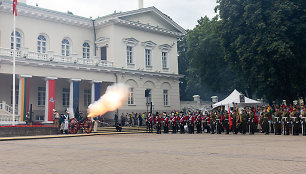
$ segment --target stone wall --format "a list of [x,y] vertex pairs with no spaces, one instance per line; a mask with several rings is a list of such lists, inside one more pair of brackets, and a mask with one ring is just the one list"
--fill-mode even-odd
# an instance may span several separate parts
[[28,136],[45,135],[53,135],[57,134],[57,129],[53,127],[0,127],[0,137],[5,137],[22,136]]

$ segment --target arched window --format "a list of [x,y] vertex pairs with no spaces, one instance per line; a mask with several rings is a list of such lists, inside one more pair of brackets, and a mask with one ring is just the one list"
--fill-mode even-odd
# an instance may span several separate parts
[[62,42],[61,48],[62,56],[69,56],[70,54],[70,43],[67,39],[63,39]]
[[40,53],[46,53],[46,37],[42,35],[40,35],[38,36],[37,45],[37,52]]
[[89,58],[90,56],[90,45],[86,42],[84,42],[83,45],[83,58]]
[[[21,45],[21,40],[22,38],[20,32],[16,31],[15,30],[16,44],[16,48],[17,50],[20,49]],[[14,49],[14,35],[12,31],[11,36],[11,49]]]

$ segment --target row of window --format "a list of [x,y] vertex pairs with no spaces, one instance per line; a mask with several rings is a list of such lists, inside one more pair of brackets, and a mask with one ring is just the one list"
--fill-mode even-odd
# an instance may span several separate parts
[[[39,106],[45,106],[46,87],[38,87],[37,104]],[[67,107],[69,106],[69,102],[70,92],[69,88],[63,88],[62,91],[62,106]],[[91,90],[87,89],[85,89],[84,92],[84,106],[89,106],[91,102]],[[128,98],[128,105],[135,105],[134,90],[134,88],[130,88],[130,92]],[[163,90],[163,102],[164,106],[169,106],[168,97],[168,90]],[[152,90],[150,89],[146,89],[149,90],[149,94],[147,98],[147,104],[149,104],[152,100],[151,95],[152,97]],[[18,104],[18,99],[19,95],[18,86],[16,89],[16,104]],[[11,89],[11,105],[12,103],[12,91]]]
[[[37,38],[37,52],[40,53],[46,53],[47,49],[47,40],[45,36],[43,35],[39,35]],[[64,56],[70,56],[71,50],[71,44],[69,40],[65,38],[61,41],[61,55]],[[88,42],[84,42],[82,46],[83,50],[83,58],[89,58],[90,56],[90,46]],[[22,34],[21,36],[20,32],[16,31],[15,33],[16,41],[16,48],[17,50],[21,48],[22,38]],[[13,31],[11,34],[11,49],[15,48],[14,47],[14,40]]]
[[[135,101],[133,100],[135,100],[134,95],[134,88],[130,88],[130,92],[128,98],[128,105],[135,105]],[[168,97],[168,90],[163,90],[163,102],[164,106],[169,106]],[[149,104],[151,103],[152,99],[152,90],[150,89],[145,89],[149,91],[146,103]]]
[[[46,87],[38,87],[38,92],[37,105],[40,106],[45,106]],[[62,106],[67,107],[69,106],[69,102],[70,92],[69,88],[63,88],[62,91]],[[91,90],[87,89],[86,89],[84,91],[84,106],[87,107],[90,105],[91,101]],[[129,88],[130,92],[128,98],[128,105],[135,105],[134,90],[134,88]],[[169,106],[168,97],[168,90],[163,90],[163,102],[164,106]],[[147,98],[147,104],[149,104],[152,100],[151,95],[152,97],[152,91],[151,89],[147,89],[149,92],[149,94]],[[18,86],[16,86],[16,104],[18,104],[18,100],[19,94]],[[13,97],[12,88],[11,90],[11,105],[12,103],[12,95]]]
[[[41,34],[37,38],[37,52],[40,53],[46,53],[47,49],[47,40],[45,36]],[[71,44],[69,40],[65,38],[61,41],[61,55],[64,56],[70,56],[71,54]],[[126,46],[127,64],[129,65],[133,65],[135,64],[134,55],[134,47],[130,46]],[[152,50],[150,49],[145,49],[145,56],[144,54],[145,60],[145,65],[147,68],[152,67]],[[169,68],[168,65],[168,52],[162,50],[161,54],[162,68],[165,69]],[[84,42],[82,46],[83,59],[84,58],[90,58],[90,46],[88,42]],[[16,41],[16,48],[17,50],[21,48],[22,38],[22,34],[21,36],[20,32],[16,31],[15,33]],[[101,52],[101,56],[102,60],[106,60],[106,47],[102,47]],[[11,34],[11,49],[13,49],[14,45],[14,40],[13,31]]]
[[[135,64],[134,60],[133,47],[131,46],[127,46],[126,49],[127,55],[126,53],[127,57],[127,63],[128,65],[132,65]],[[148,67],[152,67],[152,50],[150,49],[145,49],[145,66]],[[168,52],[164,52],[164,50],[161,54],[162,66],[163,69],[167,69],[168,67]]]

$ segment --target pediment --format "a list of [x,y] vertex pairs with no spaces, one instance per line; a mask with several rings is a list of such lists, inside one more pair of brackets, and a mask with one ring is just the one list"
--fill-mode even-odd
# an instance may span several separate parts
[[151,48],[151,49],[155,47],[157,44],[152,41],[144,41],[146,42],[142,42],[142,45],[145,47]]
[[160,45],[159,48],[160,49],[164,51],[167,51],[171,49],[173,47],[168,44],[162,44],[164,45]]
[[121,18],[121,19],[135,22],[152,26],[169,30],[171,31],[180,32],[180,31],[168,22],[163,19],[159,16],[153,12],[152,11],[148,11],[150,12],[141,13],[133,15],[122,17]]
[[116,18],[124,21],[129,21],[131,22],[158,28],[173,32],[180,33],[184,36],[187,32],[180,26],[169,17],[154,7],[147,7],[149,8],[144,8],[136,10],[126,12],[122,12],[111,15],[105,17],[100,19],[100,20],[104,20],[111,19],[111,18],[116,19]]
[[126,45],[132,46],[136,46],[137,45],[139,41],[137,39],[133,38],[124,38],[123,41]]
[[96,44],[107,43],[108,43],[110,39],[105,37],[99,37],[95,42]]

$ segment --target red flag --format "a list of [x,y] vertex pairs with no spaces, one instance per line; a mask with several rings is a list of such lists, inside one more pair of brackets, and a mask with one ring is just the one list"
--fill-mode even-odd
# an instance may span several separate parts
[[256,114],[256,107],[254,107],[254,121],[257,125],[259,121],[258,119],[258,116]]
[[13,0],[13,15],[14,13],[16,17],[17,15],[17,0]]
[[55,87],[56,83],[55,80],[48,80],[48,86],[49,90],[48,97],[48,121],[53,121],[53,109],[55,109]]
[[229,129],[231,129],[232,123],[231,115],[229,106],[228,106],[229,120]]

